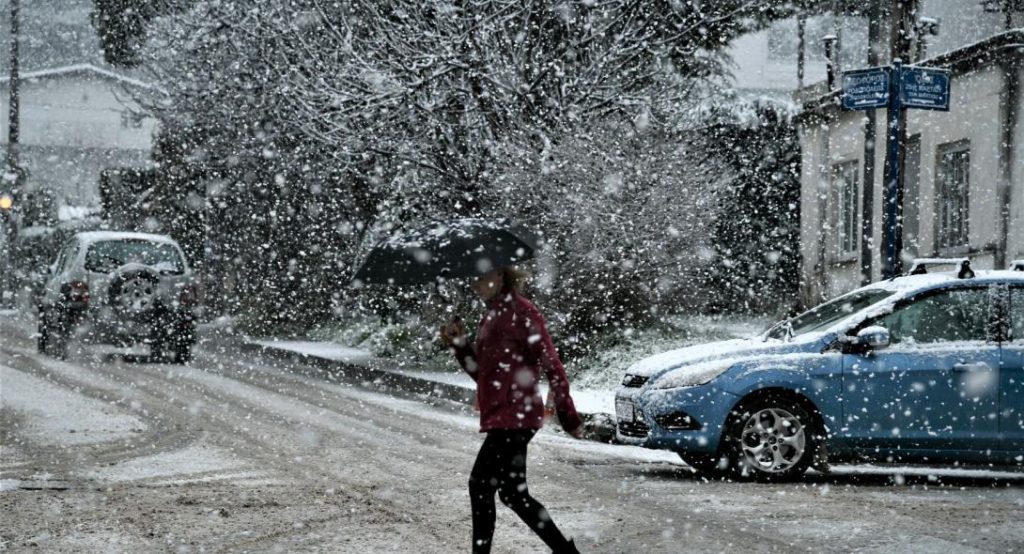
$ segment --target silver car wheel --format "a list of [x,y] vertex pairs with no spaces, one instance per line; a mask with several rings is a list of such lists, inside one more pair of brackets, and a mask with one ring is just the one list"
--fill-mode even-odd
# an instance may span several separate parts
[[797,416],[785,410],[777,408],[765,408],[751,415],[744,425],[741,437],[741,447],[747,466],[768,473],[783,473],[800,462],[806,451],[807,439],[805,429]]
[[142,312],[152,307],[156,293],[156,284],[148,279],[136,277],[129,280],[122,285],[118,301],[121,307],[132,312]]

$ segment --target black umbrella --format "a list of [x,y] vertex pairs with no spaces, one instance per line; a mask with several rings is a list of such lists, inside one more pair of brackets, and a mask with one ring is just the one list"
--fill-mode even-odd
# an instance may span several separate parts
[[352,280],[366,284],[385,284],[408,286],[435,283],[440,278],[458,278],[482,275],[501,267],[512,265],[533,258],[537,241],[531,232],[507,219],[495,220],[469,218],[434,224],[385,240],[373,249]]

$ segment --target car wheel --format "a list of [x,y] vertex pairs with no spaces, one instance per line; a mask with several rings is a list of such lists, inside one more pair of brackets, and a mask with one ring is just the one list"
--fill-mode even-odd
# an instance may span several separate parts
[[786,398],[763,398],[750,403],[737,413],[728,429],[726,440],[732,467],[741,477],[751,477],[760,481],[783,481],[795,479],[803,474],[814,461],[820,438],[815,419],[800,403]]

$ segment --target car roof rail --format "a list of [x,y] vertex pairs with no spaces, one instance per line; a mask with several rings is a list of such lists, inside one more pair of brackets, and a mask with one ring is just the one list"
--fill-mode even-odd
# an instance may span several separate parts
[[957,277],[961,279],[967,279],[972,278],[976,275],[971,268],[971,262],[969,258],[965,257],[961,258],[920,258],[914,259],[910,270],[907,274],[912,275],[928,274],[928,267],[943,265],[952,265],[957,266],[958,270]]

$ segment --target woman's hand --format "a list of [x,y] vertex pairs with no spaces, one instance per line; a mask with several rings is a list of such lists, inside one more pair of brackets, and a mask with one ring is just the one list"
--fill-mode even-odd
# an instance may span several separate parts
[[443,325],[440,329],[440,337],[443,343],[448,346],[461,347],[465,346],[467,341],[464,327],[461,320],[457,319],[446,325]]
[[[584,426],[581,422],[576,427],[571,429],[567,427],[567,423],[570,425],[576,422],[571,422],[568,414],[561,412],[557,414],[559,422],[566,433],[577,439],[583,439]],[[549,392],[549,399],[551,396]]]

